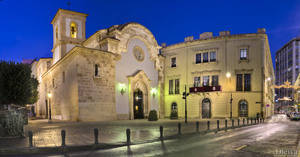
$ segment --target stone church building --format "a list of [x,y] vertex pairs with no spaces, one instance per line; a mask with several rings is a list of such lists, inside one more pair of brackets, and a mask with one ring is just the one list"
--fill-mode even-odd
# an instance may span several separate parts
[[39,90],[39,100],[35,105],[37,116],[44,117],[52,116],[52,119],[68,120],[75,121],[100,121],[122,119],[135,119],[147,117],[151,110],[162,111],[160,104],[162,100],[160,87],[163,82],[161,58],[158,54],[160,48],[152,33],[145,27],[137,23],[128,23],[120,25],[115,25],[105,29],[101,29],[86,39],[86,20],[87,14],[61,9],[59,9],[56,14],[51,23],[53,26],[53,58],[43,58],[33,63],[32,68],[33,74],[40,81]]

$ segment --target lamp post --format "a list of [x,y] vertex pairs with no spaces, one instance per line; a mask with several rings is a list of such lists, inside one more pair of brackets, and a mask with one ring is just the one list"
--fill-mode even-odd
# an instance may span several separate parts
[[49,121],[53,120],[52,119],[51,114],[51,100],[50,102],[52,95],[50,92],[47,94],[49,101]]
[[189,92],[188,94],[186,90],[186,84],[185,86],[185,91],[183,93],[183,97],[181,98],[185,99],[185,123],[187,123],[187,96],[189,96]]
[[[230,105],[230,119],[232,119],[232,104],[233,98],[232,97],[232,93],[231,91]],[[228,72],[226,74],[227,79],[230,79],[231,78],[231,74],[232,73]]]

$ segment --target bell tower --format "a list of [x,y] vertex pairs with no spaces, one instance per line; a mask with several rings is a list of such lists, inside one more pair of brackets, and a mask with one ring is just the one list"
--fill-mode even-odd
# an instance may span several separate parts
[[54,64],[70,51],[74,46],[79,45],[86,39],[85,35],[86,18],[88,15],[86,14],[68,10],[60,9],[59,9],[56,14],[51,23],[53,26],[53,46],[52,50],[53,54],[53,64]]

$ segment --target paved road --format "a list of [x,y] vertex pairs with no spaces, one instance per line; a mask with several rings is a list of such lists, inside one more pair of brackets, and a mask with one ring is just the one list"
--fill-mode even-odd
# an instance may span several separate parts
[[[273,117],[268,123],[266,123],[254,126],[250,126],[216,134],[212,133],[204,136],[202,135],[195,135],[183,136],[179,139],[167,140],[161,142],[157,142],[145,144],[135,145],[128,147],[123,147],[106,150],[91,151],[66,154],[65,155],[66,156],[119,156],[117,157],[128,156],[167,156],[184,157],[193,156],[197,157],[201,156],[210,157],[233,157],[237,156],[246,157],[276,156],[280,157],[287,156],[297,156],[298,145],[300,137],[300,122],[296,121],[290,121],[283,115]],[[64,156],[64,155],[55,155],[58,156]]]

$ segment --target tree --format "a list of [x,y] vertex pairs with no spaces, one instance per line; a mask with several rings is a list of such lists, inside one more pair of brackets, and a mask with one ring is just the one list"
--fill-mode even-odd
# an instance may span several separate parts
[[37,89],[38,85],[38,81],[34,78],[31,75],[31,70],[30,65],[12,62],[0,61],[0,106],[12,104],[23,106],[27,104],[32,104],[36,102],[38,98],[38,93]]

